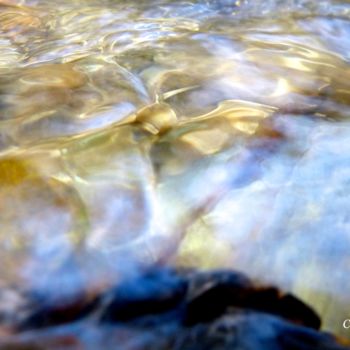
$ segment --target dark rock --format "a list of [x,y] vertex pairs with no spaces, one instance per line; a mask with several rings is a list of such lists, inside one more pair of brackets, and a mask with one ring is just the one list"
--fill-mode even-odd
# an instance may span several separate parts
[[105,298],[110,298],[111,302],[107,304],[105,311],[102,316],[102,322],[124,322],[133,320],[144,316],[153,315],[157,315],[169,312],[177,308],[184,298],[187,288],[187,281],[172,270],[165,269],[161,270],[151,271],[136,279],[128,281],[124,283],[105,295]]
[[251,350],[330,350],[340,350],[345,348],[337,344],[333,337],[327,334],[319,332],[309,328],[295,325],[278,317],[263,313],[259,313],[252,311],[242,311],[234,314],[222,316],[211,323],[198,325],[190,329],[180,337],[174,349],[179,350],[224,350],[228,349]]
[[83,318],[89,314],[98,306],[100,300],[99,296],[93,297],[86,295],[78,295],[68,300],[61,300],[55,303],[50,300],[46,300],[44,296],[40,297],[36,296],[34,301],[33,295],[28,297],[30,299],[32,310],[27,314],[29,315],[17,325],[17,330],[22,331],[30,329],[37,329],[55,326],[77,321]]
[[344,350],[350,348],[339,344],[332,335],[318,331],[320,320],[313,310],[291,295],[282,293],[273,287],[257,285],[242,275],[231,271],[198,272],[194,270],[177,271],[169,269],[155,269],[140,276],[128,280],[98,296],[92,301],[86,297],[59,304],[55,307],[39,306],[24,324],[32,331],[19,333],[0,341],[0,350],[52,350],[67,349],[72,350],[117,349],[150,350],[272,350]]
[[319,317],[307,306],[302,302],[291,295],[287,294],[282,294],[278,289],[271,287],[260,287],[253,284],[246,278],[240,274],[229,271],[215,271],[210,273],[198,273],[193,275],[189,282],[190,288],[187,296],[186,319],[185,323],[189,325],[200,322],[208,322],[228,312],[230,308],[235,308],[250,309],[274,314],[296,323],[312,328],[319,329],[321,323]]

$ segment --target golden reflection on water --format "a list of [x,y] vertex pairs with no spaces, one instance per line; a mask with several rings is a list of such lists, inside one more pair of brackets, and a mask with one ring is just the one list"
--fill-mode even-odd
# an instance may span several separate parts
[[348,191],[350,124],[349,9],[345,2],[320,1],[319,5],[306,1],[255,3],[244,1],[220,6],[220,2],[181,2],[159,1],[151,6],[149,2],[100,1],[65,1],[58,3],[39,0],[20,2],[0,1],[0,212],[1,262],[0,285],[16,284],[22,287],[47,289],[54,294],[62,276],[72,274],[70,289],[80,288],[70,264],[72,260],[78,266],[79,280],[92,285],[101,280],[112,280],[140,265],[158,262],[205,267],[234,267],[260,279],[288,288],[312,304],[324,315],[324,327],[341,332],[341,320],[348,317],[343,310],[349,303],[350,285],[347,281],[349,241]]

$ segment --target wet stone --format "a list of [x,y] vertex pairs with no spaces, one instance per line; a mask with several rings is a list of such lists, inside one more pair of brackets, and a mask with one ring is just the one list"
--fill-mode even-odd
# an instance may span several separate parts
[[[131,277],[113,288],[95,296],[94,301],[87,294],[68,301],[57,302],[55,307],[48,308],[44,300],[37,299],[37,309],[23,324],[32,331],[17,338],[7,338],[6,342],[0,341],[0,350],[57,349],[85,350],[92,349],[112,349],[163,350],[167,349],[182,350],[228,349],[261,350],[344,350],[350,347],[342,346],[332,335],[317,331],[319,327],[319,319],[312,309],[291,295],[286,295],[274,288],[254,283],[241,274],[227,270],[200,272],[190,269],[177,270],[158,268],[154,268],[140,275]],[[40,327],[45,327],[39,332]]]
[[299,323],[305,326],[317,329],[320,327],[320,319],[308,306],[291,295],[280,293],[276,288],[263,286],[263,287],[256,286],[243,276],[229,271],[216,271],[211,273],[195,274],[193,278],[190,282],[189,292],[187,295],[186,320],[186,324],[192,324],[200,322],[208,322],[228,312],[232,308],[241,308],[255,310],[269,313],[277,315],[293,322]]
[[33,296],[30,297],[32,304],[32,309],[28,316],[18,324],[17,329],[21,331],[31,329],[37,329],[61,325],[77,321],[90,314],[99,303],[99,298],[97,297],[85,295],[78,295],[71,300],[63,301],[56,303],[46,303],[44,296],[40,297],[36,296],[37,301]]
[[112,299],[102,316],[102,322],[124,322],[133,320],[144,316],[155,315],[170,312],[179,307],[185,295],[187,287],[187,281],[174,273],[174,271],[168,270],[156,270],[149,273],[134,280],[128,281],[122,285],[117,287],[114,291],[108,292],[105,297]]

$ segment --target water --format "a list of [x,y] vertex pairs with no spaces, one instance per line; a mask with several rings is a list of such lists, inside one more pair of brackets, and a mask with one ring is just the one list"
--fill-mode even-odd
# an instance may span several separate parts
[[[84,289],[102,289],[153,264],[236,268],[261,281],[271,282],[294,293],[315,307],[322,316],[324,328],[349,337],[342,327],[343,320],[350,317],[349,283],[350,217],[348,212],[350,163],[350,3],[346,1],[248,1],[162,1],[39,1],[0,1],[0,266],[0,287],[4,290],[37,290],[55,298],[69,297]],[[3,298],[1,313],[5,324],[12,320],[17,300]]]

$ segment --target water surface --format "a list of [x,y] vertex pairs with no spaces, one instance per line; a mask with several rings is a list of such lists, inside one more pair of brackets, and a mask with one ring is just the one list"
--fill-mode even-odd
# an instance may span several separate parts
[[[350,2],[344,1],[248,1],[169,1],[163,0],[141,1],[9,1],[2,0],[0,6],[0,285],[3,290],[40,290],[55,298],[73,295],[83,289],[104,288],[153,264],[206,267],[228,267],[241,270],[253,277],[291,291],[315,307],[322,316],[325,329],[341,333],[343,320],[350,317],[349,282],[350,222],[349,207],[350,171]],[[16,299],[8,303],[3,292],[2,313],[5,324],[13,319]]]

